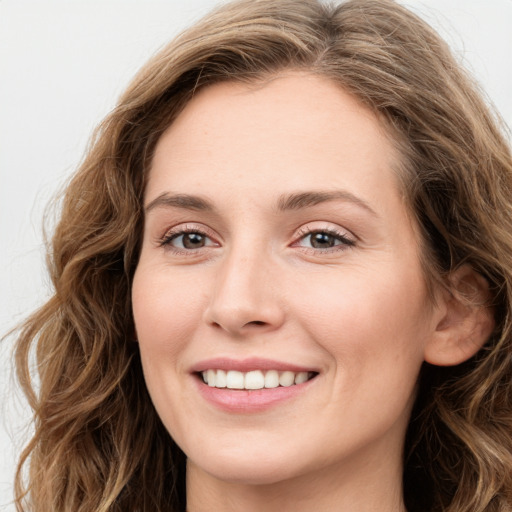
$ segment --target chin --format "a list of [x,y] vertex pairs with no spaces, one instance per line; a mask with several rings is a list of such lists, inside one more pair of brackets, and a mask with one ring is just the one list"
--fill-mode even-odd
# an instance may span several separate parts
[[[246,485],[269,485],[278,483],[300,475],[305,470],[296,466],[296,461],[282,453],[270,455],[259,451],[258,456],[246,451],[235,453],[226,452],[209,457],[199,457],[195,459],[188,458],[188,465],[192,465],[200,471],[207,473],[216,479],[235,484]],[[297,460],[297,453],[292,457]]]

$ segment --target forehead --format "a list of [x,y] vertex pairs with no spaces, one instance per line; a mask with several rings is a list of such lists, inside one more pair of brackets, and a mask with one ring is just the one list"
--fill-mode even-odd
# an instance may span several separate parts
[[385,126],[374,113],[332,81],[325,78],[305,73],[291,72],[260,83],[250,85],[230,82],[213,85],[202,89],[189,103],[163,135],[156,146],[146,190],[146,202],[166,188],[172,189],[205,187],[210,191],[241,189],[261,194],[263,189],[270,187],[278,193],[278,189],[327,188],[357,188],[366,184],[366,194],[374,195],[386,183],[395,187],[396,181],[393,175],[399,156]]

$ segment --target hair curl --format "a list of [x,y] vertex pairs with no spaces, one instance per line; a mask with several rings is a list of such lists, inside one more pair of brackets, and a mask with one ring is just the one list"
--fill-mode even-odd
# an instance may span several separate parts
[[[222,81],[252,82],[287,69],[302,69],[331,79],[377,113],[389,127],[404,158],[401,172],[404,194],[422,235],[424,268],[429,279],[444,282],[451,271],[467,263],[489,281],[496,320],[495,333],[478,355],[460,366],[441,368],[423,365],[418,396],[406,440],[404,468],[404,491],[408,511],[498,512],[512,511],[512,160],[508,143],[473,82],[468,78],[438,35],[414,14],[390,0],[353,0],[330,6],[315,0],[239,0],[216,10],[163,49],[140,71],[117,105],[96,132],[88,153],[63,198],[61,219],[53,237],[48,264],[55,291],[53,297],[21,326],[16,355],[17,375],[34,411],[35,434],[21,456],[16,479],[17,511],[60,512],[183,511],[185,506],[185,458],[160,422],[145,388],[134,331],[129,295],[143,228],[142,199],[146,174],[155,144],[197,89]],[[37,375],[33,377],[28,363],[35,350]]]

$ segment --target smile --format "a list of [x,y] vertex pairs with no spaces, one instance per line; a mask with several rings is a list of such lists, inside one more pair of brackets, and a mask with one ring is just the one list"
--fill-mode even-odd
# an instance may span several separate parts
[[246,372],[233,370],[209,369],[201,372],[202,379],[209,387],[220,388],[224,388],[236,390],[253,390],[268,389],[280,387],[288,387],[304,383],[313,378],[317,372],[312,372],[302,371],[298,372],[288,371],[268,370],[264,371],[260,370],[254,370]]
[[314,389],[321,372],[320,368],[303,366],[294,363],[257,357],[238,359],[227,357],[219,357],[196,362],[189,370],[195,381],[197,391],[206,401],[217,409],[232,414],[262,413],[287,401],[297,399],[307,393],[309,389]]

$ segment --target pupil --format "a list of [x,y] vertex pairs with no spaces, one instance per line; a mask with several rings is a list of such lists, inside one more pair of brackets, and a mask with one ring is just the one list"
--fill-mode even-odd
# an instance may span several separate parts
[[204,245],[204,236],[198,233],[188,233],[183,236],[183,245],[185,248],[192,249],[205,246]]
[[334,246],[335,242],[333,236],[327,233],[314,233],[312,237],[311,243],[314,248],[329,248]]

